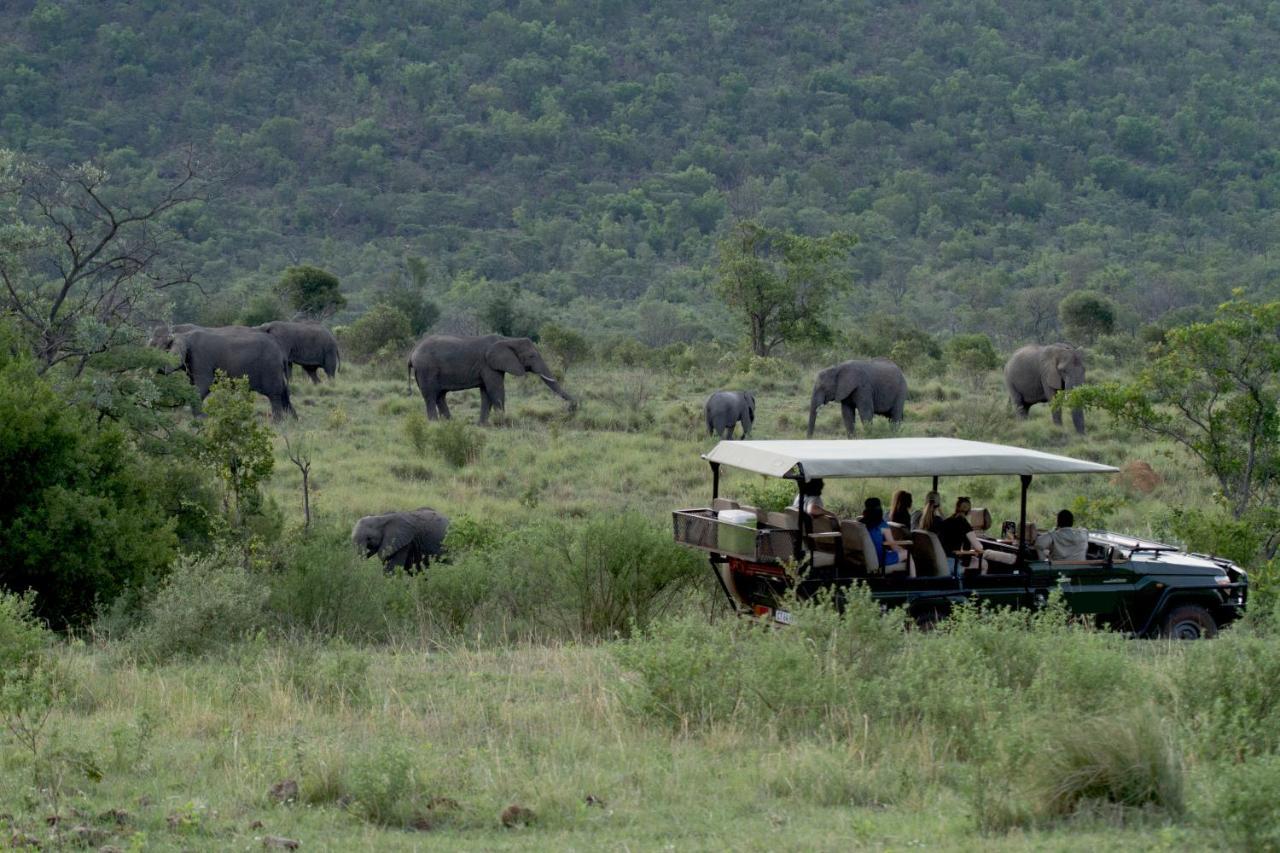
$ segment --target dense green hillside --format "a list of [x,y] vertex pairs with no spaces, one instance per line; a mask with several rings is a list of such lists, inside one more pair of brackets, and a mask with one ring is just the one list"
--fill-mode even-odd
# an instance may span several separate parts
[[[1058,297],[1085,286],[1114,295],[1129,326],[1218,297],[1237,284],[1274,293],[1277,263],[1267,250],[1280,231],[1280,149],[1272,144],[1280,118],[1280,6],[1262,2],[944,2],[920,5],[861,2],[568,2],[263,0],[196,4],[38,0],[0,8],[0,143],[53,160],[102,156],[123,183],[150,169],[152,156],[191,143],[231,176],[225,192],[180,223],[208,288],[222,298],[182,312],[212,318],[236,313],[250,292],[292,262],[315,262],[339,273],[357,311],[411,254],[429,259],[448,322],[464,322],[478,278],[520,285],[526,310],[591,328],[630,326],[632,311],[594,311],[588,302],[657,300],[688,304],[654,314],[634,330],[652,343],[693,335],[719,315],[688,309],[708,301],[705,269],[730,217],[748,215],[811,234],[846,228],[862,236],[849,311],[892,310],[932,329],[978,329],[1011,339],[1051,334]],[[454,299],[444,292],[465,272]]]

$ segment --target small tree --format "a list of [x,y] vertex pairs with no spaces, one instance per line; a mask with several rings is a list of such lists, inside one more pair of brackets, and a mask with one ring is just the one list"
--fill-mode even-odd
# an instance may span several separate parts
[[312,461],[312,448],[310,436],[306,433],[292,438],[286,431],[284,438],[286,452],[289,459],[299,470],[302,478],[304,521],[304,530],[309,530],[311,519],[309,496],[309,477]]
[[837,233],[821,238],[806,237],[776,229],[769,229],[751,220],[738,222],[730,236],[720,242],[718,275],[713,288],[716,293],[747,325],[752,352],[766,357],[780,344],[806,341],[821,342],[830,340],[831,332],[825,321],[832,298],[850,287],[849,273],[838,266],[857,242],[852,235]]
[[970,379],[975,387],[980,387],[986,374],[1000,366],[999,357],[990,338],[983,333],[956,335],[947,341],[944,348],[947,365]]
[[1277,408],[1276,378],[1280,368],[1280,301],[1257,305],[1238,298],[1220,306],[1213,320],[1170,329],[1152,359],[1133,382],[1080,387],[1055,400],[1055,405],[1101,409],[1127,424],[1179,444],[1193,454],[1216,481],[1235,519],[1253,508],[1273,503],[1280,480],[1280,412]]
[[288,268],[276,286],[276,292],[297,311],[305,315],[317,318],[329,316],[346,305],[346,301],[340,290],[340,283],[337,277],[326,271],[313,266],[303,265]]
[[563,370],[567,372],[570,366],[589,356],[591,349],[590,344],[584,336],[572,330],[549,323],[543,325],[539,332],[539,343],[541,348],[560,361]]
[[247,378],[229,378],[220,373],[204,403],[204,410],[207,416],[202,431],[202,459],[214,472],[224,486],[224,509],[233,532],[244,535],[246,517],[258,511],[261,503],[260,485],[271,476],[274,464],[270,431],[255,414],[254,394],[249,387]]
[[414,339],[410,321],[400,310],[388,304],[377,304],[341,332],[341,340],[345,352],[356,359],[372,357],[386,347],[404,347]]
[[1076,291],[1063,298],[1059,304],[1059,320],[1065,332],[1069,338],[1091,344],[1101,335],[1109,334],[1114,330],[1115,316],[1115,307],[1111,300],[1103,295],[1093,291]]

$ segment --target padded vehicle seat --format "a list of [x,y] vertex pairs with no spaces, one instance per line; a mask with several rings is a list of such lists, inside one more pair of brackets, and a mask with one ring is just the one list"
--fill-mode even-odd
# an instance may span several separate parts
[[716,511],[739,509],[739,503],[733,500],[722,498],[715,498],[712,502],[711,508]]
[[992,523],[992,516],[986,508],[972,508],[969,512],[967,516],[968,521],[974,532],[981,536],[986,534],[990,528]]
[[866,527],[860,522],[846,519],[840,521],[841,540],[843,545],[845,557],[856,570],[870,574],[879,574],[881,570],[878,557]]
[[924,530],[914,530],[912,534],[912,545],[911,552],[915,564],[917,577],[939,577],[951,575],[951,569],[945,552],[938,538],[934,533]]

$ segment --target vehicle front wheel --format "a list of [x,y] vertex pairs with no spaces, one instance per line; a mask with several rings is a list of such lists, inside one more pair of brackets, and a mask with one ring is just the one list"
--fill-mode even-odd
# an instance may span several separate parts
[[1168,639],[1183,640],[1192,640],[1214,638],[1217,634],[1217,624],[1211,613],[1203,607],[1195,605],[1184,605],[1173,608],[1163,620],[1161,636]]

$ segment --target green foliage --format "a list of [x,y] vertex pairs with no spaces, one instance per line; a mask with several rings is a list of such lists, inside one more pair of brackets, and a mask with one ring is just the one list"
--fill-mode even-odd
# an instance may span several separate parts
[[956,335],[947,340],[943,350],[948,365],[966,374],[981,374],[994,370],[1000,366],[1000,359],[991,340],[987,335],[979,333]]
[[1055,405],[1101,409],[1124,423],[1180,445],[1191,453],[1216,480],[1233,516],[1240,518],[1252,507],[1270,505],[1280,481],[1280,415],[1274,390],[1275,377],[1280,370],[1280,302],[1257,304],[1239,299],[1220,305],[1214,320],[1169,329],[1165,342],[1132,382],[1081,387],[1055,399]]
[[427,425],[426,433],[420,433],[418,427],[409,427],[411,439],[417,448],[421,434],[424,449],[436,453],[454,468],[461,468],[478,460],[485,444],[486,437],[483,431],[458,419],[448,419]]
[[276,293],[295,310],[303,314],[316,318],[328,316],[346,305],[346,300],[341,291],[338,278],[325,270],[310,265],[302,265],[288,268],[275,286]]
[[176,549],[175,523],[152,481],[158,468],[141,460],[119,427],[105,423],[59,396],[26,357],[0,366],[0,478],[5,483],[0,498],[0,551],[4,562],[3,583],[12,592],[35,591],[35,612],[55,627],[80,626],[91,620],[98,605],[108,605],[128,589],[146,589],[162,576]]
[[428,285],[429,273],[422,258],[410,257],[407,261],[408,275],[394,274],[375,305],[375,311],[379,305],[386,306],[402,314],[408,322],[410,338],[416,338],[427,332],[435,323],[440,315],[439,305],[427,298],[425,290]]
[[241,312],[238,321],[241,325],[254,326],[269,322],[287,318],[287,310],[279,294],[272,292],[259,292],[253,296]]
[[422,792],[412,752],[402,747],[384,744],[374,749],[363,750],[351,761],[343,786],[351,792],[354,810],[368,822],[385,825],[408,826],[413,816],[412,809]]
[[163,662],[174,658],[195,657],[218,652],[234,642],[245,639],[265,625],[264,608],[269,592],[260,579],[244,569],[234,555],[224,550],[218,550],[205,557],[184,557],[179,560],[152,601],[147,604],[141,624],[129,639],[129,647],[134,654],[148,661]]
[[1213,830],[1222,834],[1227,844],[1233,849],[1258,853],[1280,851],[1280,755],[1266,755],[1248,759],[1239,764],[1216,764],[1206,771],[1211,777],[1209,804],[1200,819]]
[[262,501],[260,487],[272,474],[274,463],[271,431],[261,423],[254,409],[254,395],[246,378],[230,378],[223,376],[214,383],[204,403],[206,418],[201,433],[201,458],[222,483],[229,522],[235,528],[242,528],[247,518],[260,512]]
[[1099,336],[1108,335],[1113,331],[1115,324],[1115,307],[1111,300],[1099,293],[1087,290],[1073,291],[1059,303],[1059,319],[1068,338],[1086,343],[1093,343]]
[[483,551],[492,548],[500,541],[501,533],[500,529],[491,524],[467,514],[462,514],[451,518],[443,545],[446,552],[459,554],[470,551]]
[[587,358],[591,353],[591,346],[585,337],[575,331],[550,323],[542,325],[538,335],[540,349],[559,361],[562,371],[567,372],[570,366]]
[[781,511],[791,505],[798,493],[797,485],[791,481],[774,478],[761,478],[760,480],[743,484],[736,488],[741,496],[741,502],[765,511]]
[[828,322],[831,301],[850,287],[849,275],[839,265],[857,243],[852,235],[837,233],[821,238],[806,237],[746,220],[735,223],[731,236],[719,243],[719,264],[714,289],[717,296],[736,314],[747,330],[751,351],[758,356],[768,356],[780,343],[828,342],[833,334]]
[[343,352],[353,359],[366,359],[382,353],[399,355],[412,344],[414,335],[412,322],[406,314],[390,304],[381,303],[376,305],[355,321],[341,330],[340,339]]

